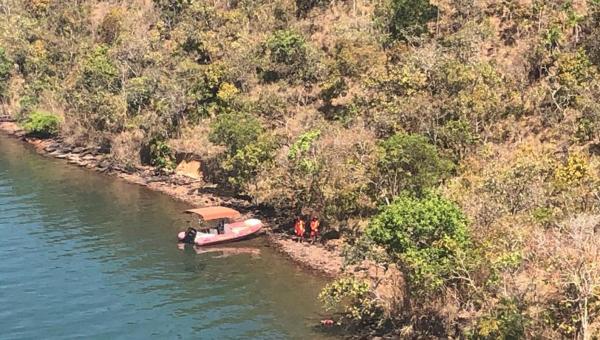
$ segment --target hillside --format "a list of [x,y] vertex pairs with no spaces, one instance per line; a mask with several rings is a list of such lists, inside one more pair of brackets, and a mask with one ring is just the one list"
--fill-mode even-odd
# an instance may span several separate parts
[[339,230],[347,243],[347,263],[370,260],[387,269],[398,268],[402,279],[392,299],[382,304],[374,283],[342,277],[321,294],[326,305],[345,305],[344,327],[405,337],[544,338],[589,338],[600,335],[600,111],[600,1],[387,0],[371,1],[292,0],[226,1],[169,0],[60,1],[52,0],[0,1],[0,101],[3,112],[18,120],[30,133],[39,136],[61,135],[69,144],[100,147],[125,168],[146,164],[168,172],[174,167],[177,154],[192,153],[203,159],[205,180],[246,194],[257,204],[285,212],[291,221],[295,215],[319,215],[326,230]]

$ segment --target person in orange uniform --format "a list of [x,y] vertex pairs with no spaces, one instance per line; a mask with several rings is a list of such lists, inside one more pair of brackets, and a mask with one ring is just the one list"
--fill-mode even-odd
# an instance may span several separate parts
[[319,233],[320,222],[319,221],[315,216],[313,216],[310,222],[310,234],[311,242],[314,243]]
[[297,217],[294,227],[296,236],[298,237],[298,241],[301,242],[303,241],[305,230],[305,224],[303,220],[299,217]]

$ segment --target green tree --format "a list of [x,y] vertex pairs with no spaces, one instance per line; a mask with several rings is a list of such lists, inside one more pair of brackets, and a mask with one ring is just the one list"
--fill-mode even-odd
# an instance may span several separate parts
[[214,144],[225,146],[229,155],[235,155],[240,150],[252,143],[257,141],[259,137],[263,132],[263,128],[259,121],[253,116],[247,113],[227,113],[219,116],[211,127],[211,131],[209,135],[209,140]]
[[389,25],[388,29],[393,40],[406,40],[412,36],[418,36],[428,32],[427,23],[436,18],[438,12],[438,8],[431,4],[429,0],[392,0],[391,3]]
[[257,175],[261,168],[273,160],[276,144],[272,136],[264,134],[258,138],[256,142],[252,142],[237,150],[234,154],[229,156],[223,163],[223,169],[228,172],[228,181],[232,186],[245,189]]
[[407,279],[409,296],[422,298],[436,292],[450,281],[456,265],[456,258],[460,256],[470,248],[470,238],[468,230],[466,217],[457,205],[441,196],[431,192],[427,192],[420,198],[407,194],[400,196],[390,205],[385,207],[376,217],[371,220],[366,232],[374,241],[385,248],[392,258],[397,260]]
[[60,118],[54,114],[42,111],[35,111],[30,113],[23,126],[27,133],[35,136],[44,138],[53,136],[57,135],[60,129]]
[[11,71],[12,65],[11,61],[8,57],[4,48],[0,47],[0,102],[6,98],[8,90],[8,82],[11,75]]
[[160,169],[173,170],[176,166],[174,153],[165,141],[161,139],[153,139],[150,144],[150,159],[151,165],[155,166]]
[[80,79],[81,86],[87,91],[94,92],[101,90],[107,91],[113,93],[117,93],[121,88],[121,80],[119,71],[112,61],[108,54],[108,47],[104,45],[99,45],[93,49],[89,55],[84,60],[82,64],[82,71]]
[[280,30],[273,33],[266,43],[266,47],[269,53],[269,59],[271,64],[268,71],[262,76],[267,80],[276,80],[293,76],[300,77],[305,77],[307,72],[311,68],[308,64],[308,48],[305,38],[300,34],[291,30]]
[[435,185],[452,170],[453,164],[440,156],[435,146],[429,143],[424,136],[399,133],[380,143],[378,151],[376,166],[372,174],[374,194],[379,198],[388,202],[405,190],[417,193]]

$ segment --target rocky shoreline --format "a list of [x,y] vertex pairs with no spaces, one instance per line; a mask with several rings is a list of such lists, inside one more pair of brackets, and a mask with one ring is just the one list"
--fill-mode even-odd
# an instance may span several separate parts
[[152,190],[160,192],[196,207],[215,205],[229,206],[239,210],[243,213],[257,217],[265,222],[266,235],[270,243],[279,251],[297,264],[314,272],[332,277],[336,277],[341,273],[342,261],[338,245],[331,242],[326,245],[315,245],[295,242],[281,226],[286,223],[281,217],[271,216],[246,200],[234,197],[218,190],[214,185],[208,185],[203,181],[176,174],[164,174],[149,166],[142,166],[128,169],[112,161],[107,154],[98,149],[67,145],[61,138],[40,139],[30,137],[13,121],[7,117],[0,117],[0,132],[19,139],[33,146],[38,153],[45,156],[64,160],[69,164],[112,176],[118,177],[128,182],[144,186]]

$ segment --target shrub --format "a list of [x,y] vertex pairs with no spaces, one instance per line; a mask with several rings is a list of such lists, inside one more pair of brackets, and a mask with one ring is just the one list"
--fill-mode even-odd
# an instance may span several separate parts
[[239,188],[244,188],[256,177],[263,165],[273,160],[276,144],[271,136],[263,135],[255,142],[248,144],[237,150],[235,154],[231,155],[224,161],[223,166],[224,170],[228,172],[228,181],[230,185]]
[[51,0],[30,0],[25,2],[26,9],[31,13],[36,16],[41,16],[45,14],[46,14],[51,3]]
[[463,120],[454,120],[448,122],[437,131],[437,144],[451,153],[453,160],[458,161],[462,159],[473,145],[475,145],[478,140],[478,136],[473,130],[467,121]]
[[172,170],[176,167],[175,158],[173,152],[166,142],[160,139],[153,139],[150,144],[150,157],[151,165],[155,166],[160,169]]
[[322,100],[324,101],[326,106],[331,106],[334,99],[346,95],[349,88],[344,78],[340,76],[333,76],[321,85],[321,91],[319,95]]
[[379,198],[389,201],[402,192],[407,190],[412,192],[419,193],[426,189],[435,185],[450,172],[453,166],[450,162],[439,155],[435,146],[429,143],[425,137],[418,135],[401,134],[395,135],[380,143],[377,158],[377,164],[372,174],[374,186],[374,194]]
[[126,85],[125,89],[127,100],[127,110],[130,115],[138,114],[141,109],[145,106],[149,104],[152,97],[154,91],[155,85],[153,80],[143,76],[129,79]]
[[59,117],[51,113],[46,112],[42,111],[33,111],[29,116],[25,122],[24,127],[28,134],[33,135],[40,137],[49,137],[58,134],[60,126],[60,121]]
[[307,44],[303,36],[291,30],[281,30],[275,32],[267,41],[266,46],[269,53],[269,57],[271,64],[270,71],[263,75],[266,80],[276,80],[293,76],[303,76],[302,72],[307,68],[308,51]]
[[193,122],[197,122],[202,118],[213,116],[226,111],[227,106],[225,102],[218,97],[219,92],[224,81],[225,75],[225,71],[222,64],[218,64],[200,65],[187,61],[178,65],[178,75],[179,79],[185,79],[184,83],[180,85],[185,91],[186,113],[188,118]]
[[344,315],[349,321],[361,324],[367,324],[381,316],[382,311],[372,296],[369,283],[352,277],[343,277],[329,284],[323,289],[319,295],[320,300],[326,309],[334,311],[343,308]]
[[317,165],[313,158],[314,157],[309,157],[314,142],[319,138],[321,131],[317,130],[313,130],[305,133],[298,137],[298,138],[290,147],[288,154],[288,160],[294,165],[292,169],[308,174],[315,172]]
[[0,100],[5,99],[8,93],[8,82],[11,75],[12,63],[6,54],[4,48],[0,47]]
[[418,36],[428,32],[427,23],[436,18],[438,9],[437,7],[431,4],[429,0],[392,0],[391,3],[389,23],[389,31],[392,39],[402,40],[406,40],[412,36]]
[[122,23],[124,16],[123,10],[120,8],[112,8],[105,16],[102,21],[100,25],[98,33],[103,43],[111,44],[115,42],[119,36],[121,32],[122,28]]
[[566,164],[558,166],[555,171],[554,178],[555,184],[560,188],[566,188],[577,184],[587,176],[588,176],[589,168],[588,162],[582,157],[578,155],[571,155],[567,161]]
[[180,20],[182,12],[193,2],[190,0],[153,0],[155,8],[159,9],[162,18],[166,21],[169,26],[172,26]]
[[511,299],[503,298],[491,313],[479,319],[475,330],[469,334],[469,338],[474,339],[520,339],[525,337],[525,331],[528,321],[523,312],[522,307],[517,299]]
[[213,143],[227,147],[229,155],[235,155],[238,151],[257,140],[259,136],[263,133],[263,129],[259,121],[251,115],[246,113],[229,113],[218,116],[216,120],[211,126],[211,130],[209,136],[209,140]]
[[439,195],[429,192],[421,198],[406,194],[399,197],[390,205],[384,208],[376,217],[371,220],[366,232],[375,242],[383,246],[392,257],[400,262],[409,284],[409,294],[416,297],[422,294],[425,296],[437,291],[449,281],[456,266],[455,259],[462,253],[468,251],[470,244],[470,239],[467,227],[467,221],[463,213],[458,206]]
[[331,0],[295,0],[296,6],[296,15],[299,17],[303,17],[307,15],[312,9],[318,6],[324,7],[325,6],[331,3]]
[[121,132],[125,126],[127,115],[127,102],[123,95],[113,94],[103,91],[99,91],[95,93],[91,93],[87,91],[82,91],[73,93],[69,100],[76,110],[77,114],[81,115],[78,119],[85,124],[97,131],[116,132]]
[[84,60],[82,66],[82,72],[80,80],[82,86],[87,90],[93,92],[101,90],[105,90],[116,94],[121,89],[121,80],[119,76],[119,71],[113,63],[108,54],[108,47],[104,45],[100,45],[93,49],[91,53]]

